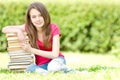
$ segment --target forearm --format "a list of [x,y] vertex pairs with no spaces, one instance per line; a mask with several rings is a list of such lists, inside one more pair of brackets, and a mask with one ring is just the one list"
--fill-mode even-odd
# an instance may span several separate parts
[[32,48],[30,44],[26,43],[22,44],[22,46],[23,50],[24,50],[31,53],[44,57],[53,59],[54,58],[58,57],[59,55],[59,44],[60,46],[59,39],[59,35],[56,35],[55,37],[54,35],[52,47],[52,51],[44,51],[39,49],[33,48]]
[[51,59],[55,58],[59,56],[59,52],[57,53],[53,51],[45,51],[33,48],[31,48],[30,51],[31,53],[42,56],[42,57],[51,58]]
[[22,32],[22,30],[14,26],[7,26],[8,27],[4,27],[2,30],[3,33],[9,33],[13,32],[14,33],[18,33]]
[[18,40],[23,43],[24,41],[25,43],[25,36],[23,32],[24,32],[24,25],[20,25],[22,26],[7,26],[2,29],[2,32],[6,34],[9,33],[17,33],[18,37]]

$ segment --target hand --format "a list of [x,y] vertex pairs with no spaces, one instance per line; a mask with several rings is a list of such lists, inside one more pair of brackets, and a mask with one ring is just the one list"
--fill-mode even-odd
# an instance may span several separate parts
[[18,40],[19,40],[21,44],[26,43],[25,36],[22,30],[21,32],[19,29],[18,34]]
[[26,51],[27,52],[31,52],[31,48],[32,48],[29,43],[22,43],[22,49]]

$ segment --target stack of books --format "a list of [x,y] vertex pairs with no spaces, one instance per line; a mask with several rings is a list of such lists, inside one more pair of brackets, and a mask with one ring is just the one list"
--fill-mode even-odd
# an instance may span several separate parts
[[[7,33],[6,35],[8,43],[8,48],[7,48],[10,59],[8,66],[9,69],[13,71],[17,71],[21,72],[25,71],[28,66],[29,65],[33,63],[34,63],[34,55],[30,53],[24,51],[21,46],[20,41],[19,41],[17,33]],[[24,33],[26,41],[26,42],[30,42],[29,41],[28,37],[26,33]]]

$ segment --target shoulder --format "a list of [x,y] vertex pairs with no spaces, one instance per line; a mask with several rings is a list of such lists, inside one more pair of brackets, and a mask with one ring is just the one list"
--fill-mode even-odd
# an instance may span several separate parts
[[60,30],[57,24],[50,24],[52,35],[60,34]]
[[58,28],[60,27],[56,24],[52,24],[54,23],[50,24],[51,29],[53,30],[57,28]]

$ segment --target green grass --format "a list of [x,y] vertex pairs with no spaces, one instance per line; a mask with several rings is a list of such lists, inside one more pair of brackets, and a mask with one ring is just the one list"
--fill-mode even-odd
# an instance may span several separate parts
[[120,78],[120,60],[116,58],[112,55],[108,55],[94,54],[83,54],[68,52],[64,52],[66,58],[67,64],[70,67],[76,69],[80,71],[80,74],[74,74],[70,73],[66,74],[61,72],[55,73],[51,73],[46,75],[42,75],[34,73],[22,73],[12,72],[7,69],[7,66],[9,61],[9,57],[7,53],[0,53],[0,80],[119,80]]

